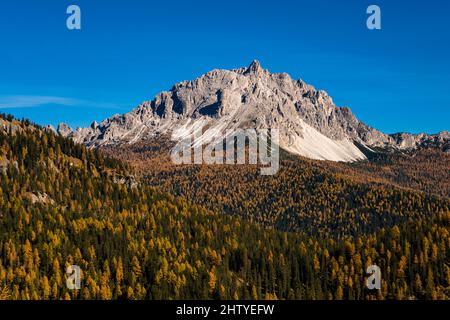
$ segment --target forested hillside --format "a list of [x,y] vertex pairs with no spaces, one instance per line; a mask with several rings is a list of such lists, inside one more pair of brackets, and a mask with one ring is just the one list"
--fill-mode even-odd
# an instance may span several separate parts
[[[117,153],[117,148],[105,149],[106,153],[130,163],[143,178],[145,182],[170,193],[184,197],[195,203],[203,205],[217,212],[237,216],[285,231],[305,232],[311,235],[320,235],[326,237],[356,236],[374,232],[383,227],[388,227],[425,217],[431,217],[437,214],[448,212],[450,205],[449,198],[445,195],[449,186],[450,173],[448,169],[450,164],[450,157],[443,152],[440,160],[420,154],[416,162],[396,161],[400,156],[381,156],[374,162],[365,161],[351,164],[311,160],[283,153],[280,169],[275,176],[261,176],[257,167],[249,165],[190,165],[176,166],[171,163],[167,146],[147,142],[143,148],[138,144],[130,147],[124,146]],[[426,162],[432,164],[428,170]],[[382,174],[387,171],[392,174]]]
[[[171,174],[165,180],[158,176],[141,180],[129,166],[27,122],[1,116],[0,125],[0,297],[4,299],[195,299],[199,298],[218,299],[450,299],[450,216],[448,199],[400,189],[391,190],[381,185],[363,185],[296,164],[286,165],[277,179],[257,180],[249,169],[236,168],[234,174],[245,173],[240,177],[217,185],[204,183],[214,177],[207,167],[203,174],[193,174],[178,183]],[[376,263],[382,270],[382,290],[369,291],[365,288],[366,267]],[[82,290],[68,290],[65,281],[66,266],[74,264],[80,266],[82,273]],[[264,194],[263,186],[272,190],[270,197]],[[235,189],[230,184],[240,182],[241,189]],[[284,232],[277,229],[293,229],[298,232]],[[220,176],[222,181],[229,179],[230,175]],[[225,210],[237,211],[232,214],[224,214]],[[276,223],[257,223],[272,220]]]

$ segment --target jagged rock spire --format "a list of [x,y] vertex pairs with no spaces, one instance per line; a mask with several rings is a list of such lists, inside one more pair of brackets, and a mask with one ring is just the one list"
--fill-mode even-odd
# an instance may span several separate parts
[[247,69],[246,74],[260,74],[264,72],[264,70],[261,66],[260,62],[256,59],[252,61],[252,62]]
[[57,133],[61,134],[63,136],[69,136],[72,132],[73,134],[73,129],[68,125],[65,123],[59,123],[58,127],[57,128]]

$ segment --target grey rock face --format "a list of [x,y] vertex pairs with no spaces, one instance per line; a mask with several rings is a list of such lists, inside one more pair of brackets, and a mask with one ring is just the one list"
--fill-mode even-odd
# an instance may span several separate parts
[[71,127],[64,123],[60,123],[57,128],[57,133],[61,134],[62,136],[67,137],[69,136],[73,133],[73,129]]
[[[173,133],[202,122],[208,130],[203,134],[211,139],[217,132],[237,128],[276,128],[280,130],[280,146],[288,151],[311,158],[341,161],[353,161],[366,158],[354,144],[370,147],[388,147],[400,149],[416,148],[428,141],[443,143],[449,140],[448,132],[433,136],[404,134],[388,135],[368,126],[357,119],[348,108],[337,107],[325,91],[317,90],[301,80],[293,80],[287,73],[272,73],[262,68],[258,61],[253,61],[250,66],[231,70],[213,70],[192,81],[184,81],[177,84],[169,91],[160,92],[152,101],[144,102],[127,114],[114,116],[99,123],[94,122],[89,128],[80,128],[75,131],[63,124],[58,127],[58,132],[90,147],[122,143],[134,143],[155,135]],[[174,139],[183,137],[174,133]]]
[[414,149],[420,147],[434,147],[442,149],[443,151],[450,152],[450,132],[446,131],[441,132],[433,135],[425,134],[424,133],[415,135],[407,133],[398,133],[390,135],[395,141],[395,145],[401,149]]

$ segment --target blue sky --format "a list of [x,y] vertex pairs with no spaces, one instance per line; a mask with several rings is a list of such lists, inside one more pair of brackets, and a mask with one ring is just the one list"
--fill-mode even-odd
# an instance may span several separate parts
[[[442,0],[412,1],[317,0],[313,1],[184,1],[40,0],[1,0],[0,5],[0,110],[44,124],[64,121],[73,126],[85,126],[94,120],[100,121],[114,113],[126,113],[142,101],[151,99],[160,91],[167,90],[177,82],[194,78],[214,68],[233,68],[247,65],[254,59],[260,60],[263,66],[273,72],[289,72],[293,78],[300,78],[329,93],[338,105],[350,107],[358,118],[370,125],[389,133],[401,131],[432,133],[450,129],[450,28],[449,24],[450,2]],[[69,31],[66,27],[66,8],[73,3],[79,5],[82,12],[82,31]],[[371,31],[366,28],[366,8],[371,4],[380,5],[382,14],[382,30]]]

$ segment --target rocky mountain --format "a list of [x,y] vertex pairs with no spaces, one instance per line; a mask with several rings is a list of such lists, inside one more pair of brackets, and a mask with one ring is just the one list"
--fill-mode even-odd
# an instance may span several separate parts
[[161,135],[171,135],[173,140],[183,139],[199,125],[204,127],[202,138],[206,143],[224,135],[227,130],[251,128],[259,129],[276,128],[280,130],[280,147],[291,153],[315,159],[350,162],[366,158],[364,149],[371,150],[375,148],[408,149],[431,145],[448,146],[450,132],[445,132],[435,135],[414,135],[405,133],[389,135],[368,126],[356,118],[349,108],[336,106],[325,91],[319,90],[301,80],[295,80],[285,73],[272,73],[262,68],[259,62],[255,60],[247,67],[230,70],[213,70],[192,81],[184,81],[177,84],[170,90],[159,93],[153,100],[144,102],[130,112],[122,115],[116,115],[99,123],[93,122],[90,127],[73,130],[65,124],[59,124],[58,132],[90,147],[95,147],[125,143],[131,144]]

